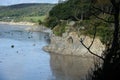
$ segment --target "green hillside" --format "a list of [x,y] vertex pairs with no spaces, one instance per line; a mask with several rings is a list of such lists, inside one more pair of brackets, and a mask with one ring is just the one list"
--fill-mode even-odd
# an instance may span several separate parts
[[37,3],[27,3],[23,4],[19,4],[8,6],[0,6],[0,20],[5,21],[6,20],[10,21],[8,20],[14,20],[18,21],[24,19],[22,18],[26,19],[26,18],[23,17],[27,17],[27,19],[27,21],[29,16],[30,18],[33,17],[35,18],[36,17],[44,16],[48,14],[48,13],[52,8],[54,5],[55,4],[49,4],[45,3],[47,4]]
[[[53,7],[49,12],[49,16],[46,20],[46,24],[45,24],[46,26],[51,28],[52,30],[53,28],[53,33],[58,36],[62,36],[63,33],[67,31],[68,31],[67,28],[68,30],[69,28],[69,32],[71,31],[75,31],[79,34],[91,36],[93,36],[95,32],[95,26],[97,27],[97,31],[96,36],[100,38],[100,39],[104,44],[108,42],[111,38],[112,37],[113,29],[112,22],[111,24],[109,23],[104,22],[104,20],[108,20],[108,21],[111,20],[111,21],[113,20],[113,16],[106,14],[102,14],[104,13],[98,10],[93,9],[90,3],[90,0],[69,0],[63,3],[61,3]],[[103,10],[109,12],[109,10],[106,6],[104,9],[103,7]],[[70,25],[69,27],[69,24],[70,22],[74,22],[74,25]],[[97,8],[102,10],[102,7],[99,7]],[[98,18],[102,18],[103,20],[102,20]],[[94,16],[95,14],[97,16]],[[79,29],[79,33],[78,31]],[[94,12],[94,15],[93,14]],[[110,26],[112,27],[109,27]]]

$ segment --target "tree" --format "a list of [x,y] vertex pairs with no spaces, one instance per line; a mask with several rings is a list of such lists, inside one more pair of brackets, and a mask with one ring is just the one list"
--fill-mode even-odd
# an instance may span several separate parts
[[[90,15],[89,11],[90,12],[89,6],[90,8],[90,1],[88,0],[70,0],[70,3],[71,1],[74,5],[72,11],[73,9],[73,14],[76,20],[82,20],[88,18]],[[79,18],[79,16],[80,16],[80,17]]]
[[[99,56],[96,56],[103,60],[102,66],[98,64],[94,70],[93,71],[91,76],[90,74],[89,80],[120,80],[120,75],[119,77],[120,73],[120,28],[119,21],[120,23],[119,19],[120,5],[120,0],[92,0],[92,4],[95,4],[91,6],[93,7],[91,8],[95,8],[94,9],[104,13],[107,14],[108,14],[114,17],[114,20],[112,21],[108,21],[99,17],[97,17],[94,13],[93,15],[102,20],[106,22],[110,22],[109,23],[113,22],[114,26],[114,29],[113,38],[111,42],[109,42],[109,44],[106,50],[105,52],[104,50],[104,54],[103,57]],[[105,9],[101,9],[100,6],[104,6],[105,5],[109,5],[111,9],[109,11],[105,11]],[[87,47],[83,44],[88,50],[90,50],[90,46],[89,48]],[[98,6],[100,7],[96,7],[96,5]],[[91,44],[92,46],[93,41]],[[93,40],[94,42],[94,37]],[[91,53],[93,54],[92,51]]]
[[[54,7],[52,9],[49,13],[49,17],[50,20],[47,20],[47,24],[52,25],[54,22],[55,24],[57,20],[58,23],[62,20],[74,20],[75,21],[80,20],[84,20],[89,18],[90,17],[89,8],[90,5],[89,0],[63,0],[65,1],[61,0],[63,1],[61,4],[61,2]],[[53,25],[52,28],[53,28],[57,25],[59,24],[57,24]],[[51,21],[51,19],[50,18],[55,18],[55,19]],[[48,26],[50,27],[52,26]]]
[[[89,3],[90,5],[89,0],[67,0],[64,2],[59,4],[52,8],[53,9],[49,12],[49,16],[51,17],[55,17],[59,19],[60,20],[66,20],[70,19],[73,20],[77,20],[77,17],[82,20],[85,19],[87,19],[89,15],[89,5],[90,7]],[[80,14],[80,18],[79,16]]]

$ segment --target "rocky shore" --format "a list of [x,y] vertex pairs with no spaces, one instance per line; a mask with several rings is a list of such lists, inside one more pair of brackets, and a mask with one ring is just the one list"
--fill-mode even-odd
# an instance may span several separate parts
[[[43,25],[39,25],[35,23],[27,22],[1,22],[0,20],[0,24],[5,24],[12,25],[23,25],[24,26],[26,31],[36,31],[37,32],[38,31],[47,33],[51,33],[52,32],[51,29],[48,28]],[[21,26],[19,26],[19,27],[20,27]]]
[[[53,33],[50,37],[50,44],[44,47],[43,49],[48,52],[51,53],[66,55],[72,55],[85,57],[88,56],[92,56],[94,55],[90,54],[88,50],[81,44],[80,39],[84,39],[83,43],[87,46],[89,46],[91,43],[93,39],[87,36],[83,36],[82,34],[79,38],[76,32],[71,32],[69,33],[64,33],[62,36],[62,37],[55,36]],[[94,41],[94,42],[90,49],[92,51],[98,55],[102,55],[101,54],[105,48],[105,47],[101,42],[99,39],[100,38],[96,38]]]

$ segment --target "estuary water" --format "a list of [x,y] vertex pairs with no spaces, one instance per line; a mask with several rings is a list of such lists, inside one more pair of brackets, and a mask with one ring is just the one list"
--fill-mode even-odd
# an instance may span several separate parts
[[47,37],[48,34],[40,32],[34,32],[26,31],[25,29],[29,28],[32,26],[28,26],[12,25],[0,24],[0,80],[50,80],[52,79],[52,75],[50,67],[50,65],[49,60],[50,62],[50,57],[47,53],[42,50],[42,47],[48,44],[45,37]]
[[42,48],[47,45],[48,45],[48,38],[47,38],[49,34],[47,33],[31,31],[30,31],[26,29],[30,28],[34,26],[31,26],[14,25],[0,24],[0,25],[0,80],[81,80],[79,79],[83,78],[84,74],[86,74],[88,69],[91,64],[88,62],[91,62],[90,59],[86,58],[79,57],[73,56],[67,56],[54,54],[50,54],[44,51],[43,50]]

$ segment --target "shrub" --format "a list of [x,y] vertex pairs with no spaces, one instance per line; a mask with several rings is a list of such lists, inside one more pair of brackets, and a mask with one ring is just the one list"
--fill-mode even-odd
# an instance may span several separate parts
[[[83,34],[87,34],[89,36],[93,36],[95,31],[94,28],[96,27],[93,27],[97,25],[97,30],[96,28],[97,32],[96,30],[96,36],[99,37],[103,44],[106,44],[108,40],[109,42],[112,36],[113,30],[111,26],[110,28],[110,24],[104,23],[100,22],[102,21],[98,21],[93,25],[92,26],[89,22],[89,26],[85,27],[87,28],[83,31],[82,30]],[[88,23],[86,24],[88,25]],[[94,22],[94,21],[93,20],[93,22]]]
[[66,27],[66,24],[64,23],[60,23],[60,24],[56,26],[53,30],[53,33],[58,36],[62,36],[62,33],[65,33],[66,29],[65,31]]
[[42,21],[40,20],[38,20],[38,24],[41,25],[42,23]]
[[59,20],[55,17],[49,17],[47,18],[46,18],[45,22],[45,26],[46,26],[53,29],[59,22]]

